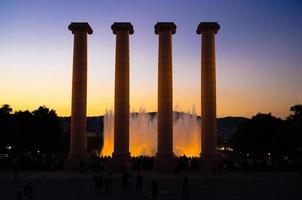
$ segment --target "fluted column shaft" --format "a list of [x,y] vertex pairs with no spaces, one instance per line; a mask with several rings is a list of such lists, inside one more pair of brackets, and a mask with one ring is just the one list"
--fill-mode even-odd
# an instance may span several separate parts
[[123,168],[127,165],[128,160],[130,156],[129,147],[129,110],[130,106],[129,99],[129,35],[134,33],[133,27],[130,23],[124,22],[115,22],[111,27],[113,32],[116,36],[116,47],[115,70],[115,87],[114,122],[114,141],[113,164],[115,169],[119,170]]
[[169,22],[158,22],[155,26],[155,33],[159,35],[158,52],[158,114],[158,149],[154,163],[154,169],[161,171],[168,171],[172,169],[173,165],[173,109],[172,111],[173,103],[173,90],[172,67],[172,34],[175,34],[176,30],[176,24]]
[[115,79],[115,101],[114,118],[115,116],[114,125],[114,153],[120,155],[125,155],[123,154],[129,155],[129,31],[120,31],[116,33],[116,42]]
[[87,95],[87,33],[83,32],[76,32],[74,36],[73,65],[72,91],[72,98],[71,121],[71,138],[70,155],[81,155],[86,154],[87,147],[86,122],[86,117]]
[[86,122],[86,117],[87,95],[87,34],[92,34],[92,30],[88,23],[71,23],[68,28],[71,30],[74,35],[73,58],[72,92],[71,113],[71,125],[70,146],[70,150],[68,158],[64,161],[64,169],[73,169],[78,167],[80,160],[85,160],[87,157],[87,145]]
[[215,50],[215,35],[220,28],[219,24],[215,22],[203,22],[199,24],[197,29],[197,33],[201,35],[201,114],[202,120],[201,133],[202,137],[201,141],[202,145],[201,158],[201,169],[208,172],[217,168],[218,161],[217,142],[217,131],[216,108],[216,73]]
[[173,113],[172,109],[173,105],[173,91],[172,68],[172,36],[171,31],[160,31],[159,34],[158,65],[158,151],[157,155],[173,155]]
[[202,51],[201,58],[202,56],[201,73],[201,101],[202,131],[202,154],[206,155],[215,154],[217,153],[216,146],[217,148],[217,141],[216,108],[216,75],[215,52],[215,33],[212,31],[205,31],[202,35]]

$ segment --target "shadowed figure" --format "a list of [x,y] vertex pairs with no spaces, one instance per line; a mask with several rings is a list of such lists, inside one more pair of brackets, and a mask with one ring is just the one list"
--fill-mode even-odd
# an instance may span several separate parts
[[81,159],[80,162],[80,174],[85,174],[86,170],[86,163],[85,159]]
[[189,179],[187,175],[183,175],[185,176],[182,178],[182,198],[184,199],[188,199],[190,197],[189,186]]
[[21,192],[18,192],[17,195],[17,200],[24,200],[24,197]]
[[96,173],[93,177],[94,184],[95,186],[95,193],[97,194],[102,192],[103,182],[103,174],[101,173],[97,174]]
[[128,175],[128,189],[131,193],[132,192],[133,186],[133,177],[131,171]]
[[143,177],[139,171],[136,176],[136,192],[141,192],[142,190],[143,181]]
[[18,157],[17,157],[13,159],[12,162],[12,168],[13,176],[13,180],[16,181],[18,180],[19,170],[19,164]]
[[156,199],[158,195],[158,184],[156,179],[154,177],[151,182],[151,189],[152,195],[152,199]]
[[128,175],[125,171],[122,176],[122,191],[123,191],[127,192],[128,190]]
[[24,188],[24,195],[27,200],[32,200],[33,198],[33,189],[31,183],[28,182],[28,184],[27,182]]
[[110,171],[106,174],[104,182],[105,184],[105,194],[111,194],[112,192],[112,172]]

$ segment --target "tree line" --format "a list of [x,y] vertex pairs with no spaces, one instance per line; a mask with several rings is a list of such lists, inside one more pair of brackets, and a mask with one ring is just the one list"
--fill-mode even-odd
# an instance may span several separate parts
[[301,159],[302,153],[302,105],[295,105],[290,108],[291,114],[284,120],[283,120],[274,116],[270,113],[266,114],[262,113],[258,113],[250,119],[239,125],[239,126],[233,137],[232,141],[234,150],[241,153],[248,155],[254,158],[260,159],[270,155],[274,159],[281,159],[285,157],[289,159],[294,160]]
[[17,111],[13,112],[13,109],[7,104],[1,106],[0,111],[0,152],[4,152],[12,154],[16,154],[22,152],[37,154],[44,154],[49,155],[55,153],[63,153],[67,151],[68,145],[68,135],[63,133],[62,124],[61,126],[60,120],[55,111],[44,106],[41,106],[37,109],[31,112],[27,110],[25,111]]
[[[28,111],[15,111],[7,104],[0,106],[0,153],[7,152],[13,154],[23,152],[29,152],[35,154],[40,153],[49,155],[54,153],[67,154],[69,146],[69,131],[64,131],[62,122],[54,110],[41,106],[32,112]],[[284,120],[276,117],[271,114],[258,113],[250,119],[246,120],[238,126],[237,130],[233,135],[232,140],[232,144],[234,151],[253,156],[255,158],[263,158],[269,154],[274,158],[278,159],[285,156],[295,159],[302,156],[302,105],[295,105],[290,108],[290,115]]]

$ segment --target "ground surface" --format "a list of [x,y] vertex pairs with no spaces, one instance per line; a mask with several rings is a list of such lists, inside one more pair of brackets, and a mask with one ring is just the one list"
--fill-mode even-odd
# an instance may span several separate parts
[[[11,171],[0,171],[0,200],[7,200],[16,199],[17,192],[22,192],[26,182],[31,182],[34,190],[34,200],[58,200],[62,199],[67,200],[71,199],[78,200],[113,199],[151,199],[151,192],[150,183],[152,178],[155,177],[158,179],[159,189],[159,194],[158,199],[173,200],[181,199],[181,179],[182,175],[164,174],[160,174],[150,171],[142,172],[144,178],[143,193],[129,192],[122,192],[121,183],[121,174],[113,173],[113,186],[111,195],[99,194],[94,194],[94,185],[92,179],[93,174],[91,172],[81,176],[77,173],[58,171],[53,172],[29,171],[21,172],[19,181],[13,182]],[[302,199],[302,178],[299,174],[291,172],[252,172],[248,173],[232,172],[226,172],[221,175],[211,175],[207,176],[196,173],[189,173],[191,199],[232,199],[245,200],[254,199],[259,200],[266,199]]]

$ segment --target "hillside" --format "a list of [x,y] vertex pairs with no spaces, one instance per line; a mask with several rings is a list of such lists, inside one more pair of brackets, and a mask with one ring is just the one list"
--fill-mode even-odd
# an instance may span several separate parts
[[[248,118],[240,117],[232,117],[228,116],[223,118],[218,118],[217,123],[218,138],[221,139],[231,139],[232,135],[236,130],[239,125],[246,120],[248,120]],[[101,134],[103,131],[103,120],[104,116],[96,116],[94,117],[87,117],[87,131],[90,132],[97,132]],[[61,120],[63,126],[66,131],[68,131],[70,126],[70,117],[62,117]],[[176,113],[176,117],[180,117],[182,115],[189,115],[186,113],[174,112],[175,115]],[[147,113],[150,115],[151,119],[155,117],[156,113],[154,112],[150,112],[152,113]],[[202,118],[198,117],[199,121]],[[134,114],[138,114],[136,113],[131,113]]]

